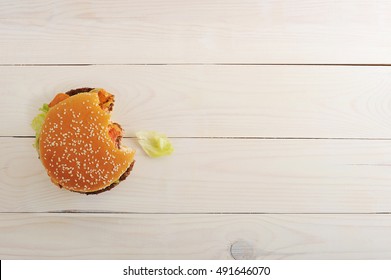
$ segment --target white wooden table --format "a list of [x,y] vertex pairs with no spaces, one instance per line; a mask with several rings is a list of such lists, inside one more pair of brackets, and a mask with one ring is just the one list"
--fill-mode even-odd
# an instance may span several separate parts
[[[1,0],[0,5],[0,119],[0,259],[330,259],[368,259],[391,258],[391,51],[391,1],[261,0],[190,1],[170,0],[97,1]],[[32,146],[34,134],[29,124],[42,103],[50,101],[55,93],[82,86],[103,87],[117,95],[113,119],[124,126],[127,138],[123,142],[137,149],[136,164],[131,176],[112,191],[95,196],[86,196],[61,190],[51,184]],[[152,128],[171,136],[176,151],[170,158],[148,159],[134,140],[135,131]]]

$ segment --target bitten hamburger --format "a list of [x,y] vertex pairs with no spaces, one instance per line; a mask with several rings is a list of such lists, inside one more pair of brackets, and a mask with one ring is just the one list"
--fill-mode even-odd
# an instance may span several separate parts
[[114,96],[103,89],[93,88],[80,88],[64,93],[60,93],[47,105],[42,108],[43,113],[35,118],[32,125],[36,130],[36,147],[41,161],[53,183],[61,188],[76,192],[88,194],[96,194],[110,189],[117,185],[129,175],[134,163],[134,157],[135,151],[126,147],[121,144],[123,130],[119,124],[110,121],[110,116],[114,103]]

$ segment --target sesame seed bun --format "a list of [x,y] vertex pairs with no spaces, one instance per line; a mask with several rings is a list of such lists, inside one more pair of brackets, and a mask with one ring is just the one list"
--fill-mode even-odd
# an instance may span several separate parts
[[122,146],[120,142],[123,132],[120,126],[110,121],[110,114],[114,101],[114,96],[102,89],[83,88],[79,90],[72,90],[65,94],[58,94],[49,105],[51,107],[46,116],[39,139],[39,153],[41,161],[53,183],[65,189],[76,192],[90,194],[100,193],[113,187],[126,178],[133,166],[135,151]]

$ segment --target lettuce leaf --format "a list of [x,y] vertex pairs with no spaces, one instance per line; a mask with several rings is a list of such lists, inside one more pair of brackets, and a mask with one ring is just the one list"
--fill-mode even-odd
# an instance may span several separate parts
[[48,104],[43,104],[43,105],[39,110],[43,113],[39,113],[32,121],[31,126],[35,132],[35,143],[33,144],[34,148],[38,151],[39,143],[39,138],[42,128],[44,122],[47,114],[49,110],[49,108]]
[[136,133],[136,135],[139,143],[148,156],[155,158],[158,157],[169,155],[174,151],[174,149],[170,141],[166,136],[166,135],[153,131],[140,131]]

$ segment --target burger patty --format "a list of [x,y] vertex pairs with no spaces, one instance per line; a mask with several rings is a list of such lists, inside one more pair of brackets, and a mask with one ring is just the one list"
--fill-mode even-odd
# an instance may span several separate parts
[[[103,110],[106,110],[110,112],[113,110],[114,100],[113,96],[110,94],[106,95],[99,92],[98,94],[100,102],[100,105]],[[64,94],[66,94],[69,96],[73,96],[78,94],[81,93],[89,92],[95,88],[83,87],[85,88],[79,88],[70,90]]]
[[69,91],[64,94],[66,94],[70,96],[71,96],[81,93],[88,92],[94,89],[95,88],[83,87],[85,88],[80,88],[69,90]]

